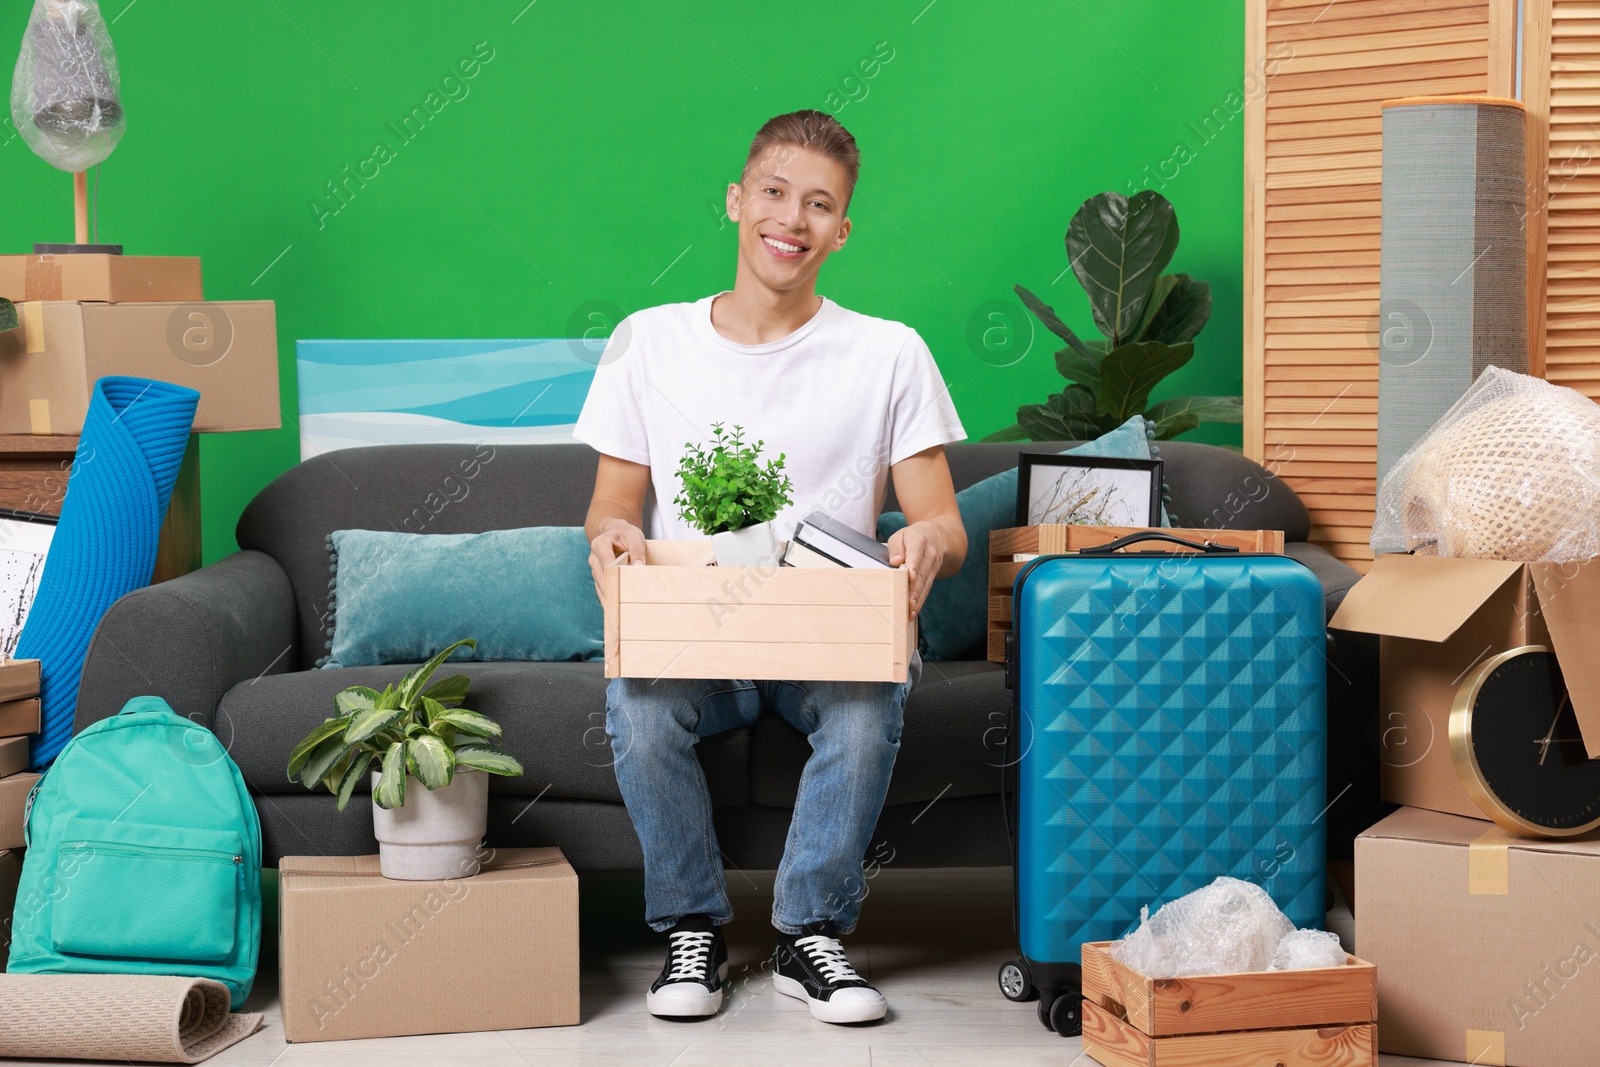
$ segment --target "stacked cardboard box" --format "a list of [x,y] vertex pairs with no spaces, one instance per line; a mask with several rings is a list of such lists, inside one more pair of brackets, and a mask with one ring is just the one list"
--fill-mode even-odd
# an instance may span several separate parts
[[294,1042],[515,1029],[579,1023],[577,876],[556,847],[490,851],[475,877],[446,881],[398,881],[381,876],[378,857],[283,857],[279,867],[280,992],[285,1039]]
[[193,387],[202,393],[193,425],[196,432],[274,429],[280,425],[274,307],[272,301],[203,301],[199,260],[189,257],[84,256],[0,256],[0,296],[16,301],[22,326],[0,334],[0,434],[72,435],[81,430],[93,381],[104,375],[133,375]]
[[1380,635],[1380,721],[1378,742],[1384,799],[1407,806],[1362,834],[1356,844],[1355,951],[1377,966],[1382,1052],[1509,1067],[1591,1065],[1600,1046],[1600,969],[1590,965],[1600,957],[1600,834],[1553,839],[1513,837],[1488,820],[1461,782],[1451,750],[1451,713],[1460,685],[1474,666],[1510,648],[1540,644],[1556,652],[1589,756],[1600,754],[1600,564],[1521,563],[1496,560],[1383,555],[1346,597],[1331,626]]

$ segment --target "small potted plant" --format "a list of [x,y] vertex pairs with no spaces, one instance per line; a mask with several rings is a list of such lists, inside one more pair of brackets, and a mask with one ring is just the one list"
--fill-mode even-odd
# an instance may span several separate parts
[[458,647],[476,648],[471,638],[454,643],[380,692],[365,686],[350,686],[335,695],[337,713],[310,732],[291,752],[287,775],[313,789],[319,781],[335,794],[340,812],[375,759],[381,764],[371,775],[375,835],[379,840],[381,869],[384,877],[413,880],[467,877],[478,873],[478,849],[487,828],[488,774],[516,776],[524,772],[519,760],[489,743],[502,735],[502,728],[487,716],[460,706],[468,692],[470,677],[458,674],[427,684],[434,672]]
[[743,439],[743,428],[735,425],[729,433],[720,422],[712,427],[714,441],[709,450],[689,441],[678,472],[682,489],[674,500],[684,521],[711,537],[717,563],[722,566],[772,565],[777,559],[779,548],[772,521],[780,510],[791,502],[792,483],[784,471],[784,454],[762,465],[759,459],[763,440],[750,444]]

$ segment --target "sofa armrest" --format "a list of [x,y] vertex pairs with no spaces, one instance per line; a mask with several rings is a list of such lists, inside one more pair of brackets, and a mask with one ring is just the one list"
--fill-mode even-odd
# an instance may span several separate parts
[[279,563],[263,552],[246,550],[174,579],[135,590],[116,600],[103,616],[88,649],[80,681],[75,718],[75,730],[117,713],[132,696],[153,695],[163,697],[179,715],[211,727],[223,693],[242,680],[293,669],[297,665],[295,601],[290,581]]
[[1312,543],[1291,541],[1284,544],[1285,554],[1306,566],[1315,574],[1323,586],[1325,601],[1325,620],[1330,620],[1349,590],[1360,577],[1359,572],[1334,556],[1321,546]]

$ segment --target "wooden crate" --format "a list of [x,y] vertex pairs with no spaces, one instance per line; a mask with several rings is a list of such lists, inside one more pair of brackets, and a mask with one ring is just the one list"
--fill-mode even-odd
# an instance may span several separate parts
[[1114,960],[1108,950],[1111,942],[1086,943],[1082,948],[1083,1040],[1084,1050],[1104,1067],[1206,1067],[1222,1064],[1238,1067],[1371,1067],[1378,1063],[1376,967],[1351,955],[1342,967],[1294,971],[1274,971],[1168,979],[1152,979]]
[[603,598],[606,677],[734,678],[805,680],[905,681],[916,642],[916,625],[909,612],[906,569],[712,567],[710,541],[653,541],[647,541],[647,565],[608,567]]
[[[1005,635],[1012,627],[1012,592],[1016,575],[1026,563],[1014,561],[1013,556],[1020,554],[1051,554],[1069,552],[1104,544],[1146,528],[1070,525],[1043,525],[995,530],[990,533],[987,660],[1002,664],[1005,659]],[[1281,531],[1213,530],[1161,527],[1158,531],[1193,541],[1235,547],[1242,551],[1282,554],[1285,540]],[[1130,546],[1131,551],[1152,550],[1190,551],[1171,543],[1158,541]]]

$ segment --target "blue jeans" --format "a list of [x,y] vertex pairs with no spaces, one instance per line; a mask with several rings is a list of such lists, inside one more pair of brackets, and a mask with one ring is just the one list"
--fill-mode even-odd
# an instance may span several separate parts
[[781,932],[799,934],[804,924],[832,918],[842,934],[853,930],[861,910],[862,862],[885,797],[900,741],[905,700],[916,668],[906,682],[772,681],[615,678],[607,688],[607,731],[612,741],[616,777],[642,847],[645,867],[646,922],[661,932],[687,914],[706,914],[719,925],[732,917],[706,780],[694,750],[698,738],[754,724],[765,713],[775,713],[808,737],[813,752],[805,766],[775,887],[772,922]]

